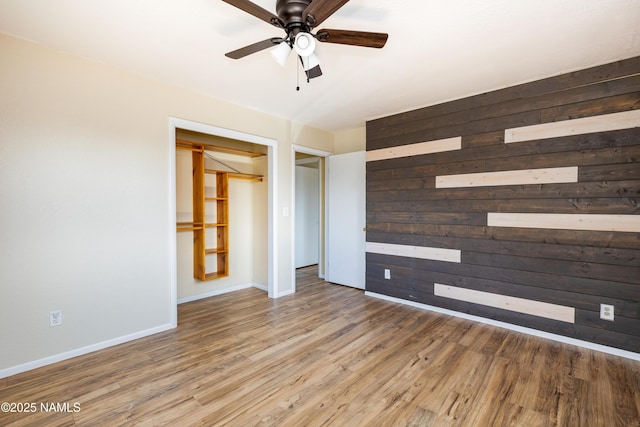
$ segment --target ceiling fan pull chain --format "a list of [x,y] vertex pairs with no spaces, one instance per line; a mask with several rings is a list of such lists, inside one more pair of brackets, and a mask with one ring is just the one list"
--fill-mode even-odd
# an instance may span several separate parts
[[297,66],[296,75],[297,81],[297,85],[296,90],[299,91],[300,91],[299,78],[299,71],[300,65],[298,61],[296,61]]

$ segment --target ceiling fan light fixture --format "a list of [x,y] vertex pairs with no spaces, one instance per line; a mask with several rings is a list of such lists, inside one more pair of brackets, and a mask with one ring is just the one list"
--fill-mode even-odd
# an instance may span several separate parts
[[314,52],[316,46],[316,42],[314,37],[310,33],[304,32],[299,32],[295,37],[294,43],[294,47],[298,55],[302,57],[306,57],[310,55]]
[[288,42],[283,41],[270,51],[270,52],[275,61],[281,66],[285,67],[284,66],[289,55],[292,49]]

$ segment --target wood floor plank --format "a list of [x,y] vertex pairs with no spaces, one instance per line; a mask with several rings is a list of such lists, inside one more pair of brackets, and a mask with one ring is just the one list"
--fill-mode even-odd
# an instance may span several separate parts
[[362,291],[320,281],[315,267],[298,270],[296,294],[273,300],[257,289],[247,289],[178,306],[179,328],[0,380],[0,402],[79,402],[81,411],[73,413],[0,413],[0,426],[137,425],[267,426],[364,425],[399,426],[486,426],[490,425],[563,426],[587,425],[640,426],[640,362],[601,353],[364,296]]

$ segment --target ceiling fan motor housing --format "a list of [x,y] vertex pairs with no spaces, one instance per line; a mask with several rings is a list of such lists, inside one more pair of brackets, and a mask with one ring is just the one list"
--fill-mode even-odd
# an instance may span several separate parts
[[279,18],[284,22],[287,32],[310,31],[310,30],[306,23],[304,22],[302,17],[305,10],[311,2],[311,0],[277,0],[276,5],[276,12]]

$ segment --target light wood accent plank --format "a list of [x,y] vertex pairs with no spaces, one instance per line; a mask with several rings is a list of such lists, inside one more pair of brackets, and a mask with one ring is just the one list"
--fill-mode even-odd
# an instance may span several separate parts
[[450,175],[436,176],[436,188],[450,188],[471,187],[492,186],[515,185],[541,184],[558,183],[574,183],[578,182],[578,166],[567,167],[531,169],[475,173]]
[[435,283],[434,286],[434,295],[492,307],[546,318],[571,323],[575,323],[575,308],[526,299],[458,287]]
[[366,252],[405,257],[443,261],[456,263],[460,263],[461,258],[461,254],[460,250],[452,249],[393,244],[373,242],[366,242]]
[[520,127],[505,130],[505,143],[513,143],[557,137],[608,131],[640,127],[640,110],[632,110],[622,112],[589,117]]
[[297,293],[275,301],[258,289],[247,289],[180,305],[176,329],[9,377],[0,382],[0,402],[79,402],[81,410],[76,413],[0,413],[0,425],[91,425],[308,426],[322,425],[343,426],[425,426],[562,425],[627,426],[637,425],[640,414],[637,393],[640,370],[639,362],[378,299],[365,297],[360,290],[329,284],[317,278],[317,267],[297,270]]
[[640,215],[617,215],[595,214],[567,214],[523,213],[501,213],[489,212],[486,225],[496,227],[532,228],[574,230],[595,231],[628,232],[640,232]]
[[366,162],[398,158],[449,151],[460,150],[462,147],[462,137],[449,138],[405,145],[374,150],[366,151]]

